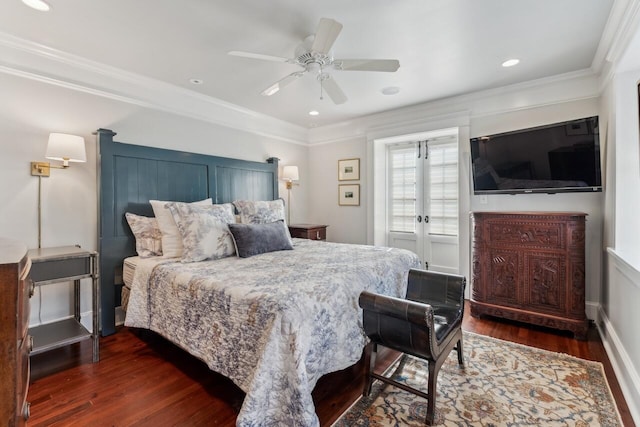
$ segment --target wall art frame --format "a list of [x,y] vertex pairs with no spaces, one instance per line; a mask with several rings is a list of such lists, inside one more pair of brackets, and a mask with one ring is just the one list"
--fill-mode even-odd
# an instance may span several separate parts
[[338,160],[338,181],[345,181],[360,180],[360,158],[353,158],[351,159],[344,159]]
[[337,187],[339,187],[338,198],[339,206],[360,206],[360,184],[341,184]]

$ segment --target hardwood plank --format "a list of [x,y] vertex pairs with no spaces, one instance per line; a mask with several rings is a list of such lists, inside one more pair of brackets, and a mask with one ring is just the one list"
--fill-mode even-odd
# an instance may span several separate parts
[[[91,363],[91,341],[86,341],[64,348],[32,357],[32,378],[28,398],[32,405],[29,426],[152,426],[178,425],[183,426],[234,426],[245,394],[227,378],[209,370],[206,365],[157,335],[146,331],[120,328],[118,333],[101,339],[101,361],[95,364]],[[464,330],[501,339],[602,362],[625,426],[635,426],[596,329],[591,325],[586,342],[575,340],[570,334],[492,318],[475,318],[470,316],[467,305],[463,326]],[[328,426],[360,396],[364,383],[362,361],[342,371],[326,375],[320,379],[312,394],[322,426]],[[381,371],[398,356],[397,352],[381,349],[376,370]]]

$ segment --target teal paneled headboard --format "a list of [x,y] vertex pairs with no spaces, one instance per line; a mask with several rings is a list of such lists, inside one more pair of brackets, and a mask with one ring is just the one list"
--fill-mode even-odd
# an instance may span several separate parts
[[99,159],[98,182],[99,201],[98,242],[100,258],[100,299],[102,336],[115,333],[115,308],[120,302],[120,287],[116,286],[116,277],[121,270],[124,258],[135,255],[135,241],[124,216],[127,211],[146,216],[154,216],[149,200],[169,200],[190,202],[211,197],[215,203],[224,203],[236,200],[272,200],[278,198],[278,159],[272,158],[263,163],[120,143],[113,140],[116,133],[107,129],[98,129],[97,136]]

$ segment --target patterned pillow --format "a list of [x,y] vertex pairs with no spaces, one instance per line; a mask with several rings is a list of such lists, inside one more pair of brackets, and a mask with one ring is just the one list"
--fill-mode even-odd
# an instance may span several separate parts
[[290,242],[293,243],[287,226],[286,228],[285,207],[283,198],[270,201],[259,201],[239,200],[232,202],[239,214],[240,220],[239,222],[245,224],[258,224],[271,223],[280,220],[284,222],[286,234]]
[[279,220],[285,220],[285,209],[284,202],[281,198],[276,200],[268,201],[259,201],[239,200],[232,202],[238,211],[241,223],[246,224],[251,224],[270,223]]
[[146,217],[127,212],[125,215],[127,221],[134,235],[136,244],[136,251],[140,257],[145,258],[162,255],[162,236],[156,218]]
[[[181,257],[183,249],[182,240],[176,224],[171,213],[166,205],[169,203],[183,203],[181,202],[164,201],[154,200],[149,200],[154,212],[154,215],[158,221],[158,225],[162,234],[162,249],[164,257]],[[203,200],[191,203],[189,204],[202,205],[212,205],[212,198]]]
[[244,258],[264,253],[283,250],[291,250],[293,247],[286,227],[283,220],[279,220],[274,222],[261,224],[229,224],[228,226],[230,231],[233,236],[233,240],[239,257]]
[[195,262],[210,259],[217,259],[227,257],[235,254],[235,247],[227,224],[235,222],[232,204],[202,206],[179,203],[169,203],[168,207],[171,212],[181,236],[183,245],[182,262]]

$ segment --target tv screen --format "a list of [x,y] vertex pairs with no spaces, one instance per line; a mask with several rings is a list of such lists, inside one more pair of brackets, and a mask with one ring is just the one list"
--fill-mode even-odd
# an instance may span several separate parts
[[601,178],[598,116],[586,118],[509,132],[472,138],[471,142],[474,194],[499,194],[575,192],[587,192],[602,191]]

